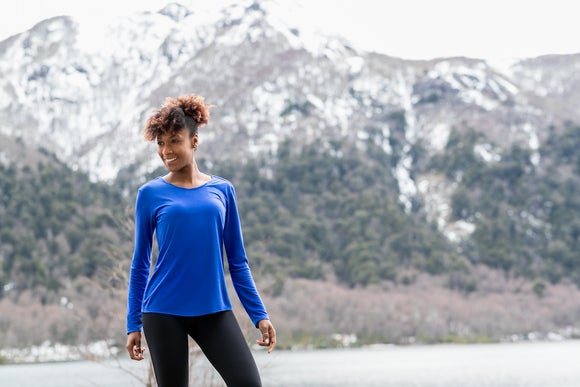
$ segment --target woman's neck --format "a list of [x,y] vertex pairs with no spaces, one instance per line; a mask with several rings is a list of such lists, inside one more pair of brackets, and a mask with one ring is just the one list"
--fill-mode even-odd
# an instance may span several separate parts
[[195,162],[192,166],[186,170],[171,172],[164,176],[164,179],[168,182],[175,185],[186,188],[194,188],[202,185],[206,183],[211,180],[211,176],[201,172],[197,166]]

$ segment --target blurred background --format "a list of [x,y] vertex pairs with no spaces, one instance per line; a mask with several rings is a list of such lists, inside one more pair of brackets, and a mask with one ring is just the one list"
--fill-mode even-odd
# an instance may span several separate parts
[[[165,173],[153,145],[145,142],[140,133],[147,117],[170,96],[197,92],[213,105],[210,124],[200,130],[199,162],[203,171],[230,179],[236,187],[246,247],[253,273],[279,334],[277,354],[267,357],[255,352],[267,385],[572,386],[580,372],[570,362],[580,354],[580,159],[580,31],[570,2],[359,1],[221,1],[204,3],[151,1],[106,3],[20,1],[0,16],[0,364],[0,385],[29,385],[25,377],[56,380],[53,385],[126,385],[147,383],[147,365],[136,369],[117,358],[124,358],[126,289],[132,251],[134,198],[140,184]],[[193,363],[207,378],[194,385],[221,385],[192,348]],[[238,318],[252,343],[256,334],[233,293]],[[531,363],[530,353],[554,353],[551,365]],[[494,358],[519,362],[498,371]],[[101,378],[103,363],[111,373],[126,370],[107,381]],[[74,378],[70,382],[48,373]]]

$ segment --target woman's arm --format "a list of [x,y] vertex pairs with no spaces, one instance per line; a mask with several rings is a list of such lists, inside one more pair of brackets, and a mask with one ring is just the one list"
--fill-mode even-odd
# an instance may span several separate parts
[[127,333],[140,332],[142,326],[141,317],[141,311],[144,292],[149,275],[151,250],[154,227],[154,224],[146,194],[143,190],[139,190],[136,200],[135,229],[135,242],[134,251],[130,273],[127,306]]
[[269,320],[269,317],[257,289],[251,273],[243,242],[242,232],[237,205],[235,191],[232,185],[228,183],[226,194],[227,199],[226,206],[226,216],[224,230],[224,244],[228,261],[229,269],[234,287],[241,302],[256,328],[261,320]]

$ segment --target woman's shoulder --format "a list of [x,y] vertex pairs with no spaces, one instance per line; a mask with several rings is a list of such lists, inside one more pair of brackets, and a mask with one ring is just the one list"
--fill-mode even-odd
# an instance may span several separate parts
[[162,176],[158,176],[158,177],[152,179],[143,184],[139,187],[138,192],[141,194],[145,193],[149,193],[160,189],[166,186],[165,182]]
[[145,189],[150,188],[157,187],[163,184],[164,181],[163,176],[158,176],[154,178],[153,178],[150,180],[141,185],[140,189]]
[[213,186],[226,193],[229,193],[234,191],[234,185],[227,179],[223,177],[215,175],[212,175],[212,177],[210,183]]
[[217,186],[232,187],[233,187],[232,183],[227,179],[217,175],[211,175],[211,178],[210,183]]

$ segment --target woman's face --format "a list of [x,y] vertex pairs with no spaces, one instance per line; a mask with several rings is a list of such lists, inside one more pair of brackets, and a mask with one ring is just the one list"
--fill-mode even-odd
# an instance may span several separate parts
[[194,150],[197,146],[198,138],[197,134],[190,138],[187,130],[180,130],[175,132],[163,134],[157,138],[158,154],[166,167],[171,172],[175,172],[192,165]]

